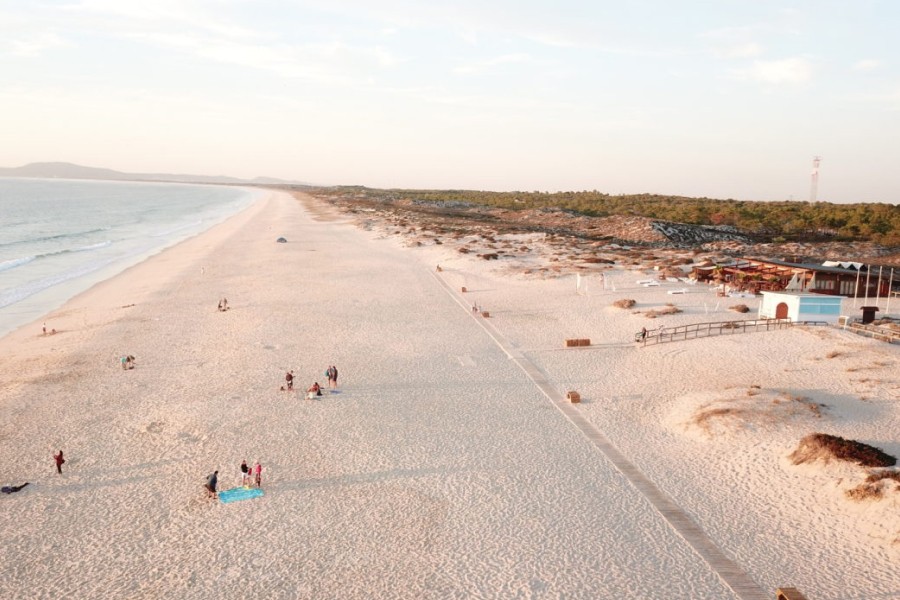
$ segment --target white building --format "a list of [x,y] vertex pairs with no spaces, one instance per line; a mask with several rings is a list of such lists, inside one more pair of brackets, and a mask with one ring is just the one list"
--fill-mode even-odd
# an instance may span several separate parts
[[823,321],[836,324],[840,315],[843,296],[794,292],[785,292],[762,291],[763,298],[759,306],[759,318],[779,319],[790,318],[793,322],[804,321]]

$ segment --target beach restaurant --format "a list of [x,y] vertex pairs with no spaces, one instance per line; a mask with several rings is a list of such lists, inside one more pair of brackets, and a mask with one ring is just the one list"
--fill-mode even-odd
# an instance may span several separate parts
[[708,265],[694,269],[694,277],[700,281],[722,281],[738,288],[755,292],[768,291],[789,291],[793,292],[854,297],[887,297],[891,289],[891,281],[883,270],[860,263],[828,261],[822,264],[796,263],[770,259],[741,258],[721,265]]

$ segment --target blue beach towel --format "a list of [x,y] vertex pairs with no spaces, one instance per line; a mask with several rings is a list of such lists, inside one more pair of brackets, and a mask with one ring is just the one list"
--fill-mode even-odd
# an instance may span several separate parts
[[265,495],[261,488],[253,488],[238,487],[227,490],[218,493],[219,500],[223,503],[228,503],[255,498]]

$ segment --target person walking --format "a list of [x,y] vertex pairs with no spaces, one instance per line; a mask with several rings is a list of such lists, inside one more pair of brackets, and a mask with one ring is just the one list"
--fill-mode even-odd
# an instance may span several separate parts
[[63,451],[59,449],[58,453],[53,456],[58,474],[62,474],[61,467],[63,463],[64,465],[65,461],[63,455]]
[[218,469],[211,474],[207,478],[206,482],[205,487],[208,493],[208,497],[214,498],[218,496],[216,491],[218,479]]

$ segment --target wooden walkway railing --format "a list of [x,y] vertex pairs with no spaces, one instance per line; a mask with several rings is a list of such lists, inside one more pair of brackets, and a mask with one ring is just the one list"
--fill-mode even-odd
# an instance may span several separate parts
[[866,335],[885,342],[891,343],[900,342],[900,332],[895,331],[876,326],[854,322],[847,325],[847,329],[859,335]]
[[794,323],[789,319],[756,319],[752,320],[723,321],[691,324],[671,328],[663,326],[654,330],[648,330],[645,335],[639,332],[635,336],[635,341],[644,345],[650,345],[720,335],[729,335],[788,328],[794,325],[828,324],[823,322],[802,322]]

